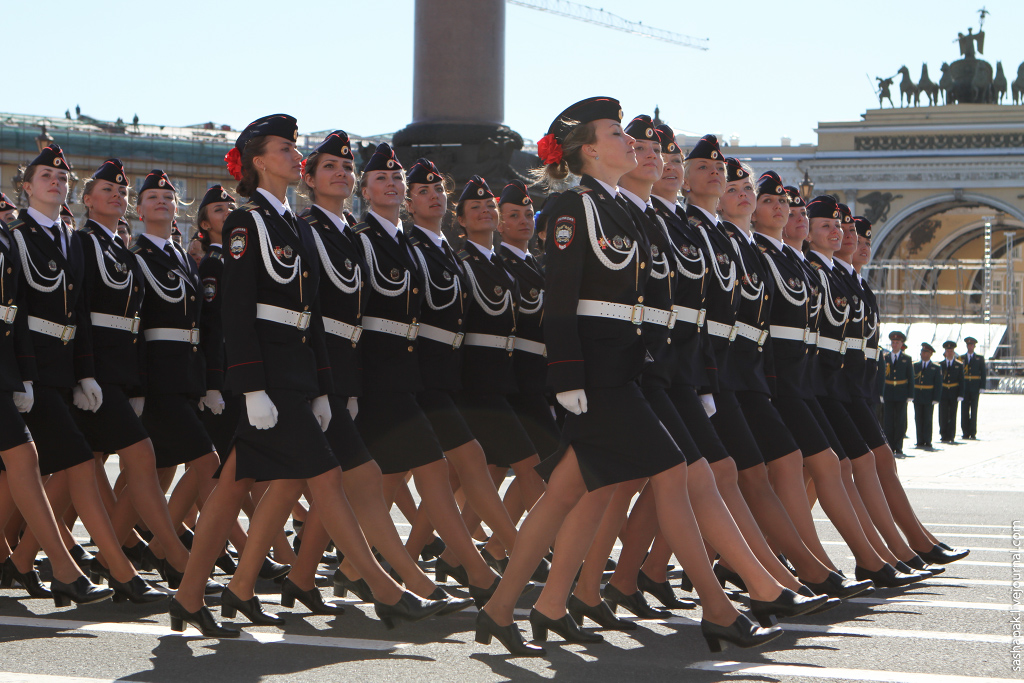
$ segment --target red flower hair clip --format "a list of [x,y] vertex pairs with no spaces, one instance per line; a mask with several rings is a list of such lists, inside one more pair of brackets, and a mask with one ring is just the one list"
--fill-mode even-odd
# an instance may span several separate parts
[[308,157],[302,159],[300,165],[300,176],[303,177],[305,176],[305,172],[306,164]]
[[236,180],[242,180],[242,172],[241,155],[238,149],[233,147],[224,157],[229,174]]
[[553,134],[549,133],[543,137],[538,142],[538,153],[541,160],[545,165],[561,163],[563,156],[562,147]]

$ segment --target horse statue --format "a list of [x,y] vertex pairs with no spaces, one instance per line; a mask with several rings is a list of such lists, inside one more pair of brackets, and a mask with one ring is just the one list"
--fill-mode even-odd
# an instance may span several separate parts
[[922,93],[926,95],[929,106],[934,106],[938,104],[940,88],[938,84],[932,82],[929,76],[926,62],[922,67],[921,77],[917,86],[918,93]]
[[992,103],[996,100],[993,95],[993,71],[991,65],[985,61],[974,59],[963,59],[955,61],[952,65],[942,64],[943,76],[939,83],[940,87],[945,91],[947,104],[966,103]]
[[996,74],[993,80],[992,87],[992,96],[995,104],[1002,104],[1003,98],[1007,96],[1008,83],[1004,73],[1001,61],[997,61],[997,65]]
[[1024,103],[1024,62],[1019,66],[1016,79],[1012,82],[1012,98],[1014,104]]
[[896,74],[903,76],[900,84],[901,100],[901,106],[904,106],[904,98],[906,101],[906,107],[912,104],[917,107],[919,98],[918,89],[911,77],[908,69],[904,64]]
[[954,104],[955,102],[952,92],[953,82],[952,74],[947,63],[943,62],[940,68],[942,75],[938,83],[943,100],[943,104]]

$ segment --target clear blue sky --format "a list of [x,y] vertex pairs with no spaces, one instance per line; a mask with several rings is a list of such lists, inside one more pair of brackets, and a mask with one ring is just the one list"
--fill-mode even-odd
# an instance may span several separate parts
[[[891,76],[905,63],[916,81],[924,60],[937,83],[940,63],[957,59],[956,33],[978,25],[977,8],[987,5],[985,57],[993,64],[1002,59],[1010,82],[1024,58],[1024,1],[992,0],[922,2],[801,0],[786,2],[722,2],[591,0],[589,4],[643,23],[711,40],[709,52],[699,52],[515,6],[507,6],[506,122],[529,139],[538,139],[561,108],[583,97],[600,94],[619,97],[627,117],[661,108],[662,117],[678,129],[739,135],[742,144],[776,144],[784,134],[797,143],[814,141],[817,121],[856,120],[864,110],[878,105],[872,87],[874,76]],[[363,135],[396,131],[411,120],[414,0],[197,2],[193,1],[112,3],[53,0],[45,3],[6,3],[3,12],[3,94],[0,111],[58,115],[80,103],[84,114],[106,119],[139,117],[145,123],[184,125],[212,120],[239,128],[260,115],[284,110],[296,116],[303,131],[341,128]]]

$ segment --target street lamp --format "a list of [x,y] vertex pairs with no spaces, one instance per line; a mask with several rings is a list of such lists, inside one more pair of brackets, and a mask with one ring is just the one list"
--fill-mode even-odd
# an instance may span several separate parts
[[805,170],[803,179],[800,181],[799,185],[800,193],[805,202],[811,201],[814,185],[813,181],[810,178],[808,172]]
[[40,135],[36,136],[35,140],[38,152],[40,153],[55,140],[48,133],[45,124],[41,124],[41,131]]

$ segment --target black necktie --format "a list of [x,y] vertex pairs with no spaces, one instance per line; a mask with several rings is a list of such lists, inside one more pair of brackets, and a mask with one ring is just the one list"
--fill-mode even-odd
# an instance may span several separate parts
[[282,216],[282,217],[292,230],[293,234],[298,235],[298,230],[293,217],[290,211],[286,210]]
[[170,241],[165,243],[164,250],[179,267],[184,265],[183,264],[177,254]]

